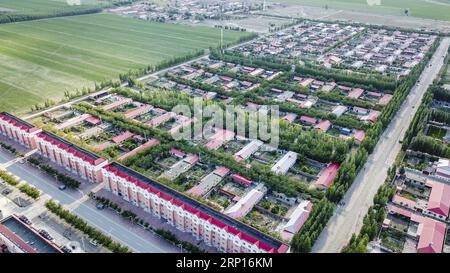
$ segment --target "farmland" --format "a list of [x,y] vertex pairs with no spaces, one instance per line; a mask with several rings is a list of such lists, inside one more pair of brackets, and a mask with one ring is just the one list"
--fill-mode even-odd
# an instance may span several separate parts
[[58,0],[0,0],[0,12],[6,12],[26,14],[42,14],[51,12],[67,10],[67,11],[82,8],[97,6],[104,6],[119,1],[117,0],[83,0],[79,1],[82,5],[73,5],[67,4],[71,2],[76,3],[76,1]]
[[[190,27],[178,25],[151,23],[104,14],[96,14],[52,19],[1,25],[0,30],[0,94],[2,98],[0,105],[0,110],[12,111],[21,113],[29,110],[31,105],[41,103],[47,99],[56,99],[61,98],[65,91],[71,91],[85,87],[92,87],[94,83],[115,78],[120,74],[129,70],[157,64],[161,62],[219,44],[220,33],[218,29],[199,27]],[[224,36],[224,43],[236,42],[239,38],[249,34],[242,32],[225,31]]]
[[[296,4],[298,5],[303,4],[312,6],[325,7],[326,5],[331,9],[354,10],[356,11],[371,12],[388,15],[404,15],[405,9],[409,9],[409,15],[416,17],[441,20],[450,21],[450,1],[446,0],[438,0],[434,1],[426,0],[269,0],[273,2],[280,2],[288,4]],[[378,1],[381,5],[375,5]],[[375,3],[371,5],[367,3]]]
[[[102,8],[110,6],[114,3],[116,3],[120,0],[40,0],[0,0],[0,23],[6,23],[18,21],[22,21],[70,15],[92,13],[100,12]],[[80,5],[74,5],[79,1]]]

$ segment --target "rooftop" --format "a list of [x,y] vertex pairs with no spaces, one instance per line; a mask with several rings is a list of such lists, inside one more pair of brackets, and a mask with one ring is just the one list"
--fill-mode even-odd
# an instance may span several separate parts
[[278,252],[285,252],[288,247],[281,242],[259,231],[229,217],[215,210],[204,205],[199,202],[164,185],[117,163],[113,162],[105,168],[145,189],[158,194],[163,198],[170,201],[176,205],[180,206],[194,214],[196,214],[200,217],[211,222],[220,228],[227,229],[228,232],[238,235],[243,239],[252,244],[256,244],[259,243],[259,247],[267,251]]
[[13,215],[4,219],[0,223],[0,233],[11,241],[26,253],[61,253],[61,250],[53,243],[47,240],[39,234],[39,233],[29,226],[20,221],[17,217]]
[[38,130],[39,129],[35,126],[17,117],[6,112],[1,112],[0,114],[0,118],[5,120],[6,119],[12,122],[26,130],[28,132],[30,132]]
[[97,165],[104,161],[104,159],[95,154],[84,149],[70,142],[59,137],[52,133],[45,131],[44,131],[37,135],[45,140],[53,142],[56,144],[58,144],[62,145],[65,149],[69,149],[73,151],[77,157],[87,158],[90,163]]
[[316,185],[321,186],[326,188],[330,187],[338,173],[338,171],[340,167],[340,165],[336,163],[332,163],[325,169],[323,171],[316,182],[315,183]]

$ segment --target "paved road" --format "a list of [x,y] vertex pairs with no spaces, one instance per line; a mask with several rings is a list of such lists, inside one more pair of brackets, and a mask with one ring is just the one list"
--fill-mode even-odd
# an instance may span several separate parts
[[[40,189],[44,194],[38,202],[42,202],[50,198],[56,200],[89,223],[91,225],[97,228],[106,234],[108,234],[116,240],[129,247],[135,252],[154,253],[168,253],[179,252],[179,249],[151,233],[126,222],[120,216],[110,213],[105,210],[100,211],[95,208],[95,204],[88,200],[84,202],[79,202],[85,195],[78,191],[70,190],[62,191],[58,189],[58,185],[53,179],[48,177],[35,168],[25,164],[16,163],[6,168],[8,171]],[[12,160],[12,156],[4,151],[0,150],[0,165]],[[37,214],[41,213],[41,210],[35,209]],[[87,186],[85,190],[89,190]],[[96,185],[90,185],[91,187]]]
[[361,229],[363,218],[367,212],[368,208],[373,204],[373,197],[386,178],[388,168],[394,163],[395,159],[401,148],[399,140],[403,139],[404,135],[420,104],[425,91],[435,78],[443,64],[443,56],[446,54],[450,44],[450,38],[445,38],[437,50],[430,62],[432,66],[425,69],[420,78],[420,85],[413,88],[397,114],[381,137],[373,153],[369,158],[364,168],[359,174],[351,187],[343,198],[345,205],[337,208],[335,213],[321,234],[313,247],[312,252],[321,252],[328,253],[339,252],[347,243],[350,240],[352,233],[357,233]]

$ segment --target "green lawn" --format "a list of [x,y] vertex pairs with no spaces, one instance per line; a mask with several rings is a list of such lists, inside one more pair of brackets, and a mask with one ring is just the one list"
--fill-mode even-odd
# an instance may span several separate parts
[[[436,19],[450,21],[450,0],[268,0],[274,2],[281,2],[291,4],[305,4],[307,5],[325,7],[326,4],[330,8],[349,10],[366,11],[384,14],[395,15],[404,15],[404,10],[409,8],[410,16],[433,19]],[[380,5],[370,5],[367,3],[378,3],[379,1]]]
[[[5,110],[21,113],[29,111],[31,105],[42,102],[49,98],[55,99],[63,96],[65,90],[71,91],[85,86],[92,87],[93,83],[118,77],[119,73],[124,73],[131,69],[158,63],[176,56],[182,56],[196,50],[219,45],[220,31],[214,28],[198,27],[192,27],[181,25],[153,23],[106,14],[96,14],[67,17],[0,25],[0,97],[0,112]],[[225,31],[224,36],[224,43],[237,41],[241,37],[249,33],[242,32]]]

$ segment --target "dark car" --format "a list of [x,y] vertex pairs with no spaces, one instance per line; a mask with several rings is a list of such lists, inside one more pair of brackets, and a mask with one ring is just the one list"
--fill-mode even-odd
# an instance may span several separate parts
[[49,241],[53,240],[53,237],[46,231],[42,229],[40,231],[39,229],[39,234],[40,234],[45,238],[48,240],[51,240]]
[[72,253],[72,250],[66,246],[64,246],[60,249],[65,253]]
[[66,189],[66,185],[61,185],[57,188],[59,188],[59,190],[65,190]]
[[23,215],[19,217],[19,221],[20,220],[26,224],[29,225],[33,224],[32,223],[26,216]]

